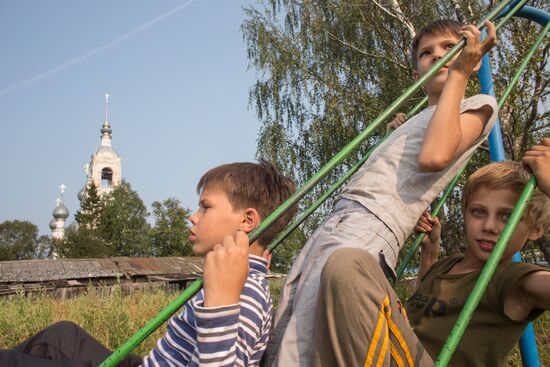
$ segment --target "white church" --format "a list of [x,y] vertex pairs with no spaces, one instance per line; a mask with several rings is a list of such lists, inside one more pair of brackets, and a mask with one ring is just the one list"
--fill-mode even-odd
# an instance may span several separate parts
[[[96,186],[97,191],[100,196],[110,192],[121,183],[122,179],[121,163],[121,159],[117,152],[112,148],[112,130],[108,118],[108,113],[109,95],[105,95],[105,118],[102,126],[100,130],[101,134],[101,142],[99,146],[91,156],[90,162],[84,165],[84,171],[86,175],[86,183],[78,193],[78,198],[81,203],[85,199],[88,189],[92,183]],[[65,222],[69,215],[69,211],[65,206],[63,202],[63,194],[66,188],[63,183],[59,188],[60,194],[56,201],[56,206],[52,213],[53,217],[49,225],[52,232],[52,239],[59,240],[64,239],[65,227]]]

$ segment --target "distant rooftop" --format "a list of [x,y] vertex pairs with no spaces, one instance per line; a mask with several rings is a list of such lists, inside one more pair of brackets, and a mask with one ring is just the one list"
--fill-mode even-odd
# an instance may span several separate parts
[[58,289],[75,287],[84,288],[88,286],[111,285],[118,283],[128,285],[128,283],[141,284],[153,282],[161,282],[181,289],[186,287],[188,281],[194,280],[201,276],[204,258],[200,257],[170,257],[154,258],[117,257],[113,258],[89,259],[24,260],[20,261],[0,261],[0,296],[14,294],[21,290],[25,292],[42,290],[49,291],[54,291]]

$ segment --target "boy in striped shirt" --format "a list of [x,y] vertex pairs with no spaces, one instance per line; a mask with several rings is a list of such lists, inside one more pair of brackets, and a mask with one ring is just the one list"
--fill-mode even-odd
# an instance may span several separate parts
[[[206,257],[204,265],[204,288],[183,306],[180,313],[170,319],[165,335],[157,341],[157,345],[143,360],[135,355],[129,355],[119,363],[118,367],[156,366],[258,366],[265,350],[272,322],[272,302],[266,277],[269,256],[265,246],[282,230],[295,214],[297,208],[292,208],[250,245],[246,234],[250,232],[295,191],[295,185],[290,179],[278,173],[273,165],[265,161],[258,163],[236,163],[223,165],[210,170],[200,179],[197,190],[200,195],[199,208],[190,218],[192,226],[189,239],[192,243],[194,253]],[[10,350],[0,350],[0,366],[25,367],[86,367],[97,366],[110,355],[111,351],[75,323],[66,320],[52,325]]]
[[206,256],[204,268],[204,288],[185,305],[182,312],[169,321],[167,333],[157,342],[157,346],[143,359],[144,366],[258,366],[265,349],[272,322],[272,302],[266,278],[268,264],[266,246],[289,221],[296,211],[288,212],[272,226],[255,242],[249,246],[246,234],[250,232],[270,213],[294,192],[295,187],[292,181],[278,173],[271,164],[261,160],[260,164],[248,163],[237,163],[220,166],[208,171],[200,180],[196,190],[200,193],[199,208],[190,218],[192,225],[190,239],[195,254]]

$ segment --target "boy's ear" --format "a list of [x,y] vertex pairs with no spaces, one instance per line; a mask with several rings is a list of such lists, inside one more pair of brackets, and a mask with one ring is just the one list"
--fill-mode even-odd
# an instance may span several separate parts
[[244,211],[240,230],[244,231],[244,232],[248,233],[250,232],[258,226],[261,221],[261,218],[258,212],[255,208],[246,208]]
[[530,232],[530,233],[528,237],[529,240],[534,241],[538,239],[544,235],[544,229],[542,225],[541,225],[534,227]]
[[420,75],[417,70],[413,70],[412,74],[412,78],[415,82],[416,81],[420,78]]

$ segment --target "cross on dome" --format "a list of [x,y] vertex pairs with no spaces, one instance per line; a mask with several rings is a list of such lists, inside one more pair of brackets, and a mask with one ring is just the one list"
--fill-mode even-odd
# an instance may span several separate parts
[[61,194],[62,196],[63,194],[68,187],[63,184],[61,184],[58,188]]

